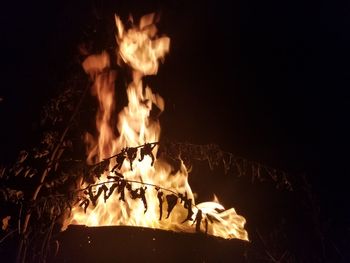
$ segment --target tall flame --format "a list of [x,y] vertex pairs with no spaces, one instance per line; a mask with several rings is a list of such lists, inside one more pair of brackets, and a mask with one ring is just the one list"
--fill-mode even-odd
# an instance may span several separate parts
[[[115,109],[114,92],[116,73],[110,69],[110,58],[106,52],[88,57],[83,63],[83,68],[94,80],[92,94],[97,97],[99,104],[96,120],[98,135],[96,139],[88,133],[86,136],[88,163],[96,163],[116,154],[126,147],[136,147],[144,144],[158,141],[161,129],[159,122],[150,116],[152,107],[156,106],[160,111],[164,111],[164,100],[158,94],[154,94],[149,87],[143,88],[142,76],[157,74],[159,62],[169,50],[171,40],[167,37],[157,37],[157,30],[154,24],[154,13],[141,18],[139,25],[126,30],[119,17],[115,17],[118,33],[116,37],[119,48],[119,57],[133,69],[133,79],[127,89],[128,105],[119,113],[117,125],[119,136],[114,135],[114,125],[111,117]],[[85,212],[80,206],[74,207],[68,220],[68,224],[83,224],[89,226],[124,225],[149,227],[170,230],[192,232],[196,231],[193,225],[196,214],[201,213],[209,218],[212,223],[199,225],[200,230],[205,231],[209,234],[225,238],[237,238],[248,241],[248,234],[244,228],[245,218],[237,214],[233,208],[226,210],[215,197],[214,202],[194,203],[195,198],[188,182],[188,172],[183,164],[177,174],[172,174],[172,167],[162,159],[156,159],[153,166],[151,156],[145,156],[141,162],[138,157],[131,170],[129,164],[124,162],[120,170],[126,180],[144,183],[145,195],[147,202],[147,212],[142,202],[128,198],[123,201],[119,200],[119,196],[115,194],[104,203],[101,196],[95,206],[89,206]],[[177,204],[168,218],[159,219],[159,204],[156,190],[151,185],[157,185],[176,193],[187,194],[187,198],[192,200],[192,209],[194,213],[191,220],[183,222],[187,215],[187,209]],[[95,183],[105,182],[112,173],[106,171]],[[156,154],[157,147],[155,147],[152,154]],[[110,171],[115,164],[111,162]]]

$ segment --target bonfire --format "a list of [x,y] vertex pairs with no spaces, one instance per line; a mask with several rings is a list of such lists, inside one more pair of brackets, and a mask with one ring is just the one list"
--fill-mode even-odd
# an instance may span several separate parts
[[[166,107],[165,99],[152,91],[151,87],[144,84],[144,77],[152,75],[156,75],[159,67],[171,50],[170,38],[157,31],[155,14],[144,15],[137,23],[130,15],[128,22],[122,20],[119,16],[115,15],[115,49],[91,54],[82,46],[80,52],[83,57],[81,67],[84,72],[73,72],[75,80],[80,78],[85,80],[71,82],[58,98],[52,100],[43,110],[43,122],[52,129],[45,132],[39,145],[30,150],[20,152],[17,160],[13,166],[0,168],[2,179],[23,178],[36,181],[27,189],[12,189],[10,183],[1,190],[7,201],[15,206],[18,213],[2,215],[3,240],[18,233],[17,262],[44,261],[60,253],[60,241],[52,235],[66,232],[74,225],[93,227],[127,226],[136,229],[142,228],[163,230],[172,233],[191,233],[202,238],[213,237],[226,241],[237,240],[248,244],[248,233],[245,227],[246,219],[233,208],[226,208],[221,204],[216,195],[206,202],[197,202],[196,196],[189,183],[192,160],[206,161],[211,170],[220,165],[225,173],[231,172],[239,176],[246,175],[259,181],[273,180],[276,184],[289,190],[292,189],[286,173],[255,162],[249,162],[228,152],[213,144],[201,145],[164,141],[161,137],[161,125],[159,117]],[[126,84],[127,103],[118,114],[116,87],[121,74],[130,74],[130,81]],[[93,109],[89,95],[91,94],[97,106],[94,116],[95,122],[93,131],[82,128],[85,121],[82,112]]]

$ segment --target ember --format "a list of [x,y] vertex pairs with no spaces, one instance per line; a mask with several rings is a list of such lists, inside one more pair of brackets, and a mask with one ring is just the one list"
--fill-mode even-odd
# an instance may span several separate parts
[[[117,76],[115,71],[111,69],[111,59],[107,52],[90,56],[83,62],[83,67],[93,80],[92,93],[97,98],[99,106],[96,118],[97,138],[87,133],[85,137],[88,150],[88,156],[87,161],[96,179],[93,183],[82,180],[81,202],[72,209],[71,215],[66,221],[66,225],[73,224],[92,226],[126,225],[131,226],[138,226],[168,230],[188,232],[205,232],[211,235],[229,239],[236,238],[248,241],[248,235],[244,227],[246,221],[244,217],[237,214],[234,208],[226,209],[217,200],[196,204],[194,195],[188,182],[188,171],[182,161],[180,167],[174,175],[172,166],[162,158],[154,159],[157,154],[161,128],[159,121],[150,115],[153,107],[157,107],[160,111],[164,111],[164,100],[160,95],[154,94],[148,86],[144,87],[142,80],[145,75],[156,75],[159,65],[159,60],[164,58],[170,47],[170,39],[166,37],[158,37],[156,27],[154,23],[154,13],[141,18],[138,26],[125,28],[120,18],[116,16],[115,20],[118,31],[116,38],[119,47],[118,52],[118,61],[120,65],[126,64],[132,68],[132,80],[127,89],[128,104],[119,114],[117,123],[112,123],[112,116],[115,111],[115,81]],[[118,135],[114,133],[115,124],[118,130]]]

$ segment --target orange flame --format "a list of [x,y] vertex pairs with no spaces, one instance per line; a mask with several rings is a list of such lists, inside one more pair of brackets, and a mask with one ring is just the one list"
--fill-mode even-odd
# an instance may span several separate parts
[[[98,136],[95,140],[91,134],[85,135],[88,151],[88,163],[92,164],[114,155],[126,147],[136,147],[143,144],[159,141],[161,127],[158,120],[150,117],[150,112],[155,104],[162,112],[164,108],[164,100],[158,94],[154,94],[149,87],[144,88],[142,82],[142,76],[156,74],[159,66],[159,59],[162,59],[169,50],[171,40],[167,37],[157,38],[157,30],[154,24],[154,13],[141,18],[139,25],[126,31],[119,17],[115,17],[118,34],[116,38],[119,45],[119,57],[133,69],[133,80],[127,88],[128,105],[119,113],[117,127],[119,134],[118,138],[114,133],[111,116],[115,109],[114,96],[114,84],[117,74],[109,68],[110,58],[106,52],[88,57],[83,63],[83,69],[95,80],[91,92],[98,98],[99,106],[96,121]],[[177,231],[196,232],[193,223],[198,210],[213,222],[206,226],[203,222],[199,227],[203,231],[207,230],[208,234],[226,238],[237,238],[248,241],[248,234],[244,228],[245,218],[237,214],[233,208],[225,210],[216,198],[213,202],[195,204],[195,198],[188,182],[188,172],[182,163],[181,168],[175,175],[171,174],[172,167],[163,160],[158,159],[151,165],[152,159],[147,155],[141,162],[138,156],[131,171],[129,164],[124,162],[120,170],[126,180],[143,182],[148,188],[145,194],[147,202],[147,212],[141,201],[128,198],[121,202],[118,195],[114,194],[105,203],[100,196],[96,206],[89,205],[85,214],[81,206],[75,206],[72,210],[71,216],[67,219],[67,224],[83,224],[89,226],[124,225],[149,227]],[[187,198],[192,200],[193,213],[192,221],[183,222],[187,215],[187,210],[182,206],[176,205],[169,217],[159,220],[159,202],[157,198],[157,190],[149,185],[157,185],[177,193],[187,193]],[[114,173],[105,172],[96,183],[108,181],[107,176]],[[153,148],[153,154],[156,155],[157,147]],[[110,171],[115,164],[111,162]],[[162,207],[166,207],[165,201]]]

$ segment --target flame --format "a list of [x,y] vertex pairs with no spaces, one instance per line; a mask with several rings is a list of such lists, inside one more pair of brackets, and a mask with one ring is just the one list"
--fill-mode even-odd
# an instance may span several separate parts
[[[115,109],[115,96],[114,89],[116,74],[110,67],[110,58],[106,52],[88,57],[83,63],[83,67],[93,80],[92,94],[97,97],[99,104],[96,120],[98,134],[97,139],[87,133],[85,140],[87,145],[88,163],[92,164],[103,160],[118,153],[125,147],[134,147],[159,140],[161,128],[158,120],[150,117],[152,107],[156,106],[160,111],[164,111],[164,100],[158,94],[154,94],[149,87],[143,88],[142,76],[156,74],[159,66],[159,60],[164,58],[165,54],[169,52],[170,41],[168,37],[157,37],[157,30],[154,24],[154,13],[141,18],[139,25],[126,30],[119,17],[114,17],[118,31],[116,38],[119,48],[119,57],[133,69],[133,79],[127,89],[128,105],[119,113],[117,125],[118,137],[114,132],[115,128],[112,116]],[[194,195],[188,182],[188,172],[183,164],[176,174],[171,174],[172,167],[162,159],[156,159],[153,166],[151,157],[147,156],[140,162],[138,156],[131,171],[129,162],[124,162],[120,170],[125,179],[144,183],[145,194],[147,202],[147,212],[141,201],[128,198],[120,202],[118,194],[114,194],[105,203],[102,197],[99,198],[96,206],[90,205],[85,212],[79,205],[73,207],[71,215],[67,220],[67,224],[80,224],[91,226],[124,225],[150,227],[178,231],[195,232],[195,215],[199,212],[212,223],[199,225],[200,230],[205,231],[212,235],[227,238],[237,238],[248,241],[248,234],[244,228],[245,218],[237,214],[233,208],[226,210],[215,197],[213,202],[205,202],[196,205]],[[176,205],[169,217],[159,220],[159,202],[157,198],[157,190],[152,185],[157,185],[177,193],[187,194],[187,198],[192,200],[192,209],[194,213],[191,220],[183,222],[187,215],[187,210],[182,206]],[[105,172],[95,183],[108,181],[107,175],[114,175],[110,172]],[[166,211],[166,202],[163,202],[163,210]],[[153,148],[153,154],[156,155],[157,147]],[[110,171],[115,164],[111,162]]]

